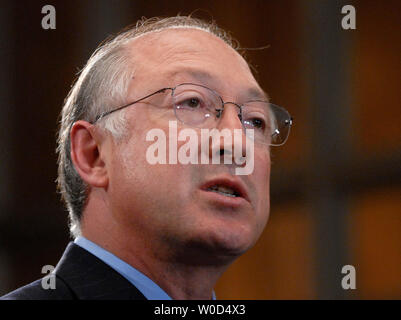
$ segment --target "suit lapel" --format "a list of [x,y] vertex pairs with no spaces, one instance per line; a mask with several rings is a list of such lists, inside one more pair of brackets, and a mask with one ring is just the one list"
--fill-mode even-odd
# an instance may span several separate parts
[[67,247],[55,270],[56,276],[62,280],[69,288],[77,299],[106,300],[146,300],[142,293],[131,283],[108,265],[87,251],[70,241]]

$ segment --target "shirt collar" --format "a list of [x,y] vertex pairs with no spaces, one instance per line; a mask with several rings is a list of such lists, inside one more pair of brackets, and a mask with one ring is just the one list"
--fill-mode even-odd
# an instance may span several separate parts
[[[82,236],[78,236],[74,241],[75,244],[81,247],[94,255],[112,268],[133,284],[148,300],[173,300],[170,296],[152,280],[136,269],[113,254]],[[215,292],[213,290],[211,299],[216,300]]]

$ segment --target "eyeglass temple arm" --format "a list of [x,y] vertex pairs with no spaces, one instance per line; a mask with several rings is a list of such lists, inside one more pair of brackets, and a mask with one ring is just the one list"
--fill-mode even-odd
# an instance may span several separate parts
[[96,117],[94,122],[91,124],[94,124],[101,119],[106,116],[110,114],[120,110],[134,104],[146,99],[156,94],[164,92],[167,90],[171,90],[173,88],[164,88],[162,89],[161,89],[148,95],[137,100],[124,105],[112,110],[105,112],[102,113]]

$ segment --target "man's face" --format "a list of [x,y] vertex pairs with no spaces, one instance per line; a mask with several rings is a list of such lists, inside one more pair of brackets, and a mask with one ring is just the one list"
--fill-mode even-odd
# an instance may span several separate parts
[[[142,241],[142,245],[148,247],[164,245],[182,252],[192,251],[196,257],[204,256],[202,252],[215,257],[235,257],[249,249],[256,241],[264,228],[269,215],[269,192],[270,156],[268,147],[255,144],[254,155],[254,171],[248,176],[235,175],[233,170],[234,164],[161,164],[151,165],[146,158],[147,148],[155,142],[146,141],[146,133],[153,129],[162,129],[169,140],[169,121],[176,120],[172,106],[163,106],[162,102],[171,91],[167,91],[126,109],[128,137],[119,143],[111,142],[107,166],[109,178],[109,203],[114,221],[127,234]],[[127,101],[133,101],[164,87],[174,87],[182,83],[193,83],[206,86],[218,92],[225,101],[244,102],[250,99],[247,95],[250,89],[261,90],[242,57],[218,38],[204,31],[193,29],[173,29],[146,35],[134,40],[130,46],[133,58],[134,76],[131,80]],[[226,128],[230,130],[241,128],[236,106],[227,104],[217,126],[219,130]],[[236,189],[243,188],[241,197],[234,200],[230,197],[210,191],[205,187],[214,183]],[[191,127],[178,122],[178,130]],[[167,162],[170,149],[167,140]],[[177,148],[186,143],[178,141]]]

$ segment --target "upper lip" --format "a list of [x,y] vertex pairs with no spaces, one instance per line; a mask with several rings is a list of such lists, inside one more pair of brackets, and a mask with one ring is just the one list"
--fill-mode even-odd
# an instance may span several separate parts
[[231,176],[229,177],[219,177],[209,180],[201,186],[201,189],[206,191],[209,188],[216,185],[230,188],[234,190],[238,196],[243,198],[249,202],[251,202],[250,201],[247,189],[243,182],[239,179]]

